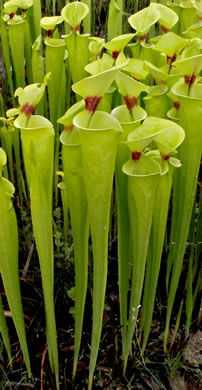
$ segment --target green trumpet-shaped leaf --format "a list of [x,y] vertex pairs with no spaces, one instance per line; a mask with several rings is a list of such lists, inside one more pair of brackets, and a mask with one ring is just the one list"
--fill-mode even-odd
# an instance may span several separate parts
[[2,175],[2,168],[7,162],[7,158],[6,154],[2,148],[0,148],[0,178]]
[[11,354],[10,341],[9,336],[8,329],[6,321],[4,314],[4,313],[1,296],[0,294],[0,332],[2,336],[5,347],[8,355],[9,361],[11,361]]
[[77,30],[79,27],[82,20],[88,15],[89,11],[89,9],[87,5],[78,1],[71,2],[73,3],[68,4],[62,9],[61,14],[65,21],[70,25],[73,30]]
[[143,34],[141,35],[148,33],[149,30],[151,26],[155,24],[159,19],[160,15],[160,13],[158,10],[151,7],[146,7],[148,8],[145,8],[140,11],[129,17],[128,21],[132,28],[136,30],[138,34]]
[[[37,39],[35,41],[32,46],[32,66],[33,82],[36,83],[42,83],[44,78],[44,59],[42,56],[42,38],[40,34]],[[37,108],[36,113],[42,115],[44,114],[44,107],[45,101],[44,96],[39,103]]]
[[9,43],[11,51],[13,67],[14,72],[16,81],[16,87],[24,87],[25,80],[24,67],[24,38],[25,22],[20,16],[16,16],[15,20],[15,15],[14,18],[8,20],[9,27],[8,29]]
[[26,127],[28,122],[36,108],[38,103],[39,103],[43,96],[45,89],[47,83],[51,73],[47,73],[44,78],[43,82],[41,84],[37,83],[26,86],[24,89],[20,87],[15,92],[15,96],[18,96],[18,100],[21,108],[17,109],[9,110],[9,112],[7,112],[7,115],[15,115],[19,113],[19,115],[14,124],[18,127]]
[[96,58],[100,55],[102,50],[104,46],[105,40],[103,38],[97,37],[89,37],[90,42],[89,45],[89,51],[96,56],[94,57]]
[[[64,130],[69,131],[69,136],[72,136],[71,129],[72,131],[74,126],[73,124],[73,120],[76,115],[77,114],[81,111],[83,111],[85,107],[85,103],[84,100],[82,100],[72,106],[67,111],[62,117],[57,120],[57,122],[63,124],[64,126]],[[68,143],[71,143],[69,139]],[[78,139],[78,143],[79,145],[79,141]],[[75,143],[74,141],[73,143]],[[74,133],[75,135],[75,132]]]
[[17,10],[19,7],[19,1],[17,0],[11,0],[4,3],[4,13],[9,15],[11,14],[15,14]]
[[185,83],[189,86],[190,86],[194,83],[196,78],[200,72],[202,68],[202,54],[182,59],[174,62],[173,65],[174,66],[183,74],[185,79]]
[[137,80],[143,80],[147,77],[148,73],[147,69],[146,71],[144,65],[144,61],[139,59],[131,58],[130,57],[128,64],[122,69],[125,71],[129,73],[130,73],[131,76]]
[[[38,104],[42,97],[44,93],[45,88],[50,77],[50,73],[47,73],[44,78],[42,85],[38,83],[29,85],[24,88],[18,88],[15,92],[15,96],[19,97],[18,98],[19,104],[21,107],[21,112],[23,112],[22,110],[23,106],[27,104],[36,106]],[[25,111],[25,116],[26,114],[26,109]]]
[[[159,164],[153,159],[145,155],[144,155],[136,162],[132,159],[128,160],[124,165],[122,168],[123,172],[129,176],[136,177],[141,177],[141,178],[158,175],[162,172],[161,171]],[[131,148],[131,141],[129,140],[126,143],[130,150]],[[131,133],[130,132],[129,137]]]
[[140,106],[136,106],[132,109],[134,121],[130,112],[124,104],[113,109],[112,115],[116,117],[122,126],[123,132],[121,136],[121,141],[117,149],[115,173],[116,202],[117,206],[118,228],[118,248],[119,282],[120,315],[121,316],[122,334],[122,356],[126,355],[124,352],[126,344],[127,314],[128,290],[129,286],[130,264],[131,260],[129,251],[130,243],[130,234],[128,204],[128,196],[127,192],[128,182],[128,177],[122,171],[122,166],[130,157],[130,152],[127,146],[122,142],[127,140],[129,133],[135,129],[146,116],[146,112]]
[[13,120],[14,117],[20,113],[20,109],[18,108],[15,108],[7,110],[6,115],[9,119]]
[[187,96],[186,91],[184,91],[184,83],[181,79],[171,90],[176,95],[177,99],[180,103],[180,124],[184,128],[185,134],[185,139],[179,150],[179,157],[182,163],[181,169],[176,174],[174,189],[173,207],[171,231],[171,240],[174,244],[171,248],[169,254],[168,264],[173,266],[172,272],[168,269],[170,280],[170,284],[168,292],[168,298],[164,347],[166,351],[170,321],[174,302],[181,273],[191,217],[195,196],[200,165],[202,148],[202,140],[201,136],[202,130],[201,122],[202,106],[202,84],[194,84],[191,89],[191,96]]
[[171,9],[164,5],[159,3],[152,2],[151,4],[151,8],[155,9],[160,12],[159,22],[161,26],[163,32],[167,32],[177,23],[179,18],[177,14]]
[[40,21],[41,19],[41,1],[39,0],[34,0],[32,8],[30,10],[28,15],[30,27],[30,31],[32,39],[32,43],[38,38],[41,33]]
[[123,132],[122,140],[126,140],[129,133],[134,129],[136,123],[137,124],[141,122],[141,121],[145,119],[147,114],[143,108],[139,106],[135,106],[132,111],[132,116],[126,105],[121,105],[113,109],[112,114],[114,116],[117,118],[123,129],[124,134]]
[[155,81],[157,85],[162,84],[164,84],[169,76],[168,75],[167,73],[155,66],[151,63],[147,61],[144,61],[144,66],[147,71],[151,74]]
[[91,113],[93,113],[96,109],[104,94],[108,91],[110,86],[114,80],[119,70],[123,65],[123,63],[121,66],[117,67],[113,67],[110,69],[101,73],[85,78],[74,84],[73,83],[72,89],[74,92],[80,95],[85,99],[86,105],[86,110]]
[[[123,167],[123,171],[128,177],[128,203],[130,219],[130,226],[132,242],[132,264],[131,293],[129,307],[128,326],[126,338],[126,346],[124,352],[124,366],[123,371],[126,371],[128,357],[131,347],[139,310],[145,272],[145,267],[148,250],[153,210],[156,188],[160,177],[161,169],[159,163],[150,157],[142,156],[138,161],[130,160],[125,163]],[[140,239],[144,236],[144,240]]]
[[22,16],[14,14],[14,16],[12,16],[12,19],[8,14],[4,14],[3,19],[3,20],[5,23],[6,21],[9,26],[18,25],[25,21]]
[[[71,31],[71,33],[62,37],[64,38],[67,47],[68,55],[68,62],[71,74],[71,76],[73,83],[75,83],[84,78],[88,75],[84,68],[88,63],[88,54],[89,56],[88,45],[89,43],[87,34],[83,34],[81,35],[76,31]],[[75,53],[77,53],[76,57]],[[70,3],[73,4],[75,3]]]
[[93,373],[95,368],[101,334],[103,313],[107,274],[108,250],[108,239],[109,219],[112,189],[112,185],[114,172],[116,151],[122,130],[118,121],[111,115],[107,113],[97,111],[92,116],[90,122],[86,118],[86,112],[84,111],[76,115],[73,122],[76,127],[80,129],[84,179],[87,198],[90,228],[92,238],[93,250],[93,262],[94,266],[93,277],[93,324],[91,348],[88,390],[92,388]]
[[2,15],[3,15],[3,4],[1,4],[0,11],[0,31],[1,39],[2,51],[4,62],[5,68],[7,75],[8,82],[10,89],[11,96],[12,98],[12,103],[14,107],[15,105],[15,101],[14,97],[13,84],[12,76],[10,72],[11,66],[11,61],[10,52],[9,43],[8,39],[7,26],[4,22]]
[[198,37],[189,40],[189,43],[183,51],[180,59],[184,59],[188,57],[190,57],[201,54],[202,45],[202,41]]
[[91,18],[92,12],[92,7],[91,0],[82,0],[82,3],[86,4],[88,7],[89,11],[86,17],[84,18],[83,23],[83,29],[84,33],[90,34],[91,32],[91,22],[92,16]]
[[[13,131],[11,130],[14,118],[13,116],[12,116],[8,118],[0,117],[0,121],[2,121],[8,132],[9,131]],[[17,113],[19,112],[17,109]]]
[[13,122],[13,118],[6,119],[0,117],[0,122],[1,120],[4,124],[4,125],[1,130],[2,132],[2,136],[4,140],[5,144],[4,143],[4,148],[6,151],[8,158],[8,162],[11,181],[14,182],[13,160],[12,145],[13,147],[13,134],[12,134],[14,131]]
[[122,72],[118,72],[117,77],[116,75],[116,80],[119,90],[119,91],[123,97],[126,96],[132,97],[136,97],[137,98],[140,94],[141,92],[146,91],[146,93],[149,89],[149,87],[148,86],[133,79],[129,76],[125,74]]
[[[56,123],[57,119],[60,114],[61,110],[61,105],[60,107],[61,102],[58,97],[61,96],[63,103],[64,95],[62,98],[62,79],[61,77],[64,60],[65,50],[65,44],[64,40],[60,39],[56,39],[52,38],[54,39],[49,39],[45,40],[45,49],[46,67],[46,71],[50,73],[51,77],[48,83],[48,91],[49,103],[50,119],[54,127],[56,128]],[[56,139],[58,138],[56,134]],[[57,58],[57,61],[54,59]]]
[[21,9],[26,10],[32,6],[33,6],[34,0],[19,0],[19,4],[21,5],[19,5]]
[[119,91],[122,96],[129,111],[132,116],[133,121],[134,119],[133,114],[133,110],[138,103],[138,98],[142,91],[148,91],[149,87],[146,85],[135,80],[122,72],[118,72],[117,76],[116,77],[116,82],[118,86]]
[[157,43],[155,47],[155,50],[159,51],[165,54],[171,58],[178,55],[182,50],[188,43],[189,42],[185,39],[172,32],[169,32],[161,37],[161,38]]
[[182,164],[180,160],[173,157],[170,157],[169,160],[170,165],[171,165],[175,168],[179,168],[183,165]]
[[[170,197],[172,185],[172,178],[174,170],[169,168],[168,163],[162,159],[158,151],[156,151],[147,153],[153,154],[154,159],[157,158],[157,161],[161,167],[161,171],[162,171],[155,195],[154,206],[152,220],[152,225],[150,239],[148,256],[147,256],[145,280],[143,295],[142,308],[141,312],[140,333],[142,337],[142,353],[144,352],[147,342],[149,334],[152,318],[154,306],[156,290],[158,281],[163,248],[166,229]],[[158,152],[155,158],[154,153]],[[165,165],[167,165],[165,170]]]
[[[164,128],[165,130],[156,136],[154,140],[160,152],[163,156],[169,156],[176,153],[176,149],[180,146],[183,141],[185,137],[185,133],[182,127],[175,123],[169,120],[158,118],[153,117],[149,117],[148,122],[154,124],[156,123],[157,126],[162,129]],[[147,123],[147,120],[145,120],[145,123]]]
[[199,16],[202,16],[202,2],[199,0],[200,1],[196,0],[191,0],[191,2],[194,7],[197,11]]
[[104,71],[108,70],[113,66],[114,62],[113,58],[109,55],[105,53],[104,54],[102,58],[95,61],[85,66],[85,70],[92,75],[95,75]]
[[136,34],[128,33],[130,34],[125,34],[117,36],[110,41],[106,43],[105,43],[104,47],[109,51],[112,53],[112,57],[116,59],[118,56],[118,55],[125,47],[135,35]]
[[118,0],[110,0],[109,7],[109,13],[108,17],[107,30],[108,40],[110,40],[119,35],[122,34],[122,21],[123,9],[123,5],[122,1]]
[[163,84],[159,84],[150,88],[149,92],[147,96],[143,98],[144,100],[145,106],[145,110],[146,110],[148,115],[151,116],[155,116],[165,118],[168,111],[170,107],[169,102],[169,100],[167,94],[168,88],[167,86]]
[[53,242],[52,219],[52,198],[53,178],[54,144],[54,130],[51,123],[45,118],[37,115],[31,117],[27,120],[25,128],[24,119],[20,115],[15,121],[14,125],[20,129],[24,162],[26,175],[30,192],[31,206],[31,214],[35,239],[40,265],[45,306],[47,339],[48,349],[51,368],[55,375],[57,388],[59,388],[58,360],[56,334],[56,326],[55,322],[53,289],[54,285],[54,263]]
[[127,142],[126,140],[125,142],[131,151],[132,152],[138,152],[141,154],[146,147],[150,144],[157,135],[163,131],[165,131],[165,128],[162,128],[157,126],[149,120],[151,118],[148,118],[148,122],[147,119],[143,122],[143,124],[138,127],[133,131],[129,134]]
[[16,13],[17,9],[20,8],[23,10],[27,10],[29,8],[33,5],[33,0],[11,0],[6,2],[5,1],[4,8],[4,12],[8,14]]
[[154,50],[154,44],[147,43],[146,44],[144,40],[138,40],[137,42],[133,44],[133,43],[128,45],[132,53],[132,57],[135,58],[148,61],[158,67],[162,66],[166,63],[166,59],[165,54],[163,54]]
[[202,34],[201,23],[197,23],[187,28],[186,31],[183,32],[183,36],[185,36],[185,38],[189,38],[190,39],[195,38],[199,38],[201,41],[202,37]]
[[[12,198],[15,190],[12,183],[0,176],[0,196],[1,200],[0,211],[0,219],[3,223],[0,228],[0,274],[1,274],[8,302],[12,315],[16,330],[18,335],[29,377],[31,377],[31,373],[28,349],[27,346],[24,322],[19,280],[18,269],[18,239],[17,222],[15,213],[12,202]],[[4,155],[3,159],[5,159]]]
[[40,22],[40,26],[45,30],[47,31],[54,30],[55,27],[63,22],[63,17],[61,16],[47,16],[49,17],[45,17],[41,18]]
[[[60,139],[62,143],[62,157],[65,176],[65,185],[67,189],[72,232],[73,236],[74,246],[75,270],[75,334],[74,343],[75,347],[74,352],[74,357],[73,378],[75,377],[81,340],[83,318],[85,301],[86,297],[88,276],[88,244],[89,230],[87,206],[87,201],[84,189],[82,161],[81,160],[81,152],[80,137],[78,129],[76,128],[69,130],[65,126],[65,129],[61,135]],[[80,102],[75,105],[80,105]]]
[[179,120],[179,114],[180,104],[176,97],[172,92],[168,92],[167,94],[170,99],[172,100],[173,104],[172,108],[167,112],[167,117],[173,121],[176,122],[180,121]]
[[98,96],[102,97],[107,91],[115,78],[118,71],[119,71],[119,67],[112,67],[112,68],[99,74],[91,76],[80,81],[72,86],[72,90],[77,93],[81,95],[84,99],[88,96]]

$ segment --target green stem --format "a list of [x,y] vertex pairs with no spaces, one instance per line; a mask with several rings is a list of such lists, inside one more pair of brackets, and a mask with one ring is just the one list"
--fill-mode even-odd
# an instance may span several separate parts
[[175,297],[180,277],[189,229],[197,184],[198,174],[200,166],[201,153],[202,149],[201,132],[201,124],[200,120],[201,110],[201,97],[187,97],[180,94],[178,96],[178,90],[176,87],[176,93],[181,104],[180,109],[180,122],[185,131],[186,136],[184,142],[180,148],[179,155],[182,165],[180,172],[177,172],[178,190],[178,201],[179,206],[177,215],[174,216],[177,218],[172,220],[172,224],[176,224],[174,243],[174,248],[172,252],[173,260],[172,259],[173,266],[170,284],[168,299],[164,345],[165,351],[167,345],[169,326]]
[[80,130],[82,152],[83,164],[84,180],[87,197],[90,227],[93,247],[93,322],[91,348],[89,372],[89,378],[88,389],[92,389],[93,375],[96,363],[99,345],[102,327],[102,320],[107,277],[108,259],[108,239],[109,219],[113,179],[115,163],[115,158],[117,146],[120,136],[121,128],[117,120],[107,113],[97,112],[93,115],[89,125],[89,129],[85,127],[85,111],[75,116],[74,123]]
[[[28,128],[21,128],[21,135],[23,152],[23,156],[28,184],[30,190],[31,208],[31,212],[33,227],[37,250],[39,258],[44,296],[46,319],[47,340],[50,363],[52,371],[55,373],[57,390],[59,387],[58,356],[57,350],[56,331],[54,308],[54,297],[53,293],[54,287],[54,263],[53,242],[52,219],[52,197],[54,142],[54,131],[50,122],[44,118],[36,115],[28,119]],[[18,128],[21,124],[17,122]]]
[[11,49],[12,61],[14,70],[15,78],[15,82],[16,88],[20,87],[24,87],[25,83],[24,61],[24,34],[25,22],[23,19],[20,23],[14,24],[10,24],[9,27],[8,31],[9,39],[9,44]]
[[87,215],[87,202],[85,193],[83,190],[84,185],[83,180],[83,174],[81,158],[81,150],[80,141],[78,138],[76,143],[70,141],[68,132],[64,131],[61,136],[61,141],[63,144],[62,153],[64,173],[65,183],[68,193],[69,207],[74,246],[75,270],[75,330],[73,376],[73,380],[75,378],[81,340],[82,329],[84,309],[87,289],[88,273],[88,247],[89,227]]

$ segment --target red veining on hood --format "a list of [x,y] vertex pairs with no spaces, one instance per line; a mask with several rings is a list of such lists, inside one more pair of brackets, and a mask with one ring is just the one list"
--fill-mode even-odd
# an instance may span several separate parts
[[169,29],[163,25],[161,25],[161,29],[163,33],[165,33],[169,32]]
[[119,55],[120,51],[113,51],[112,53],[112,57],[113,59],[117,59],[118,55]]
[[138,38],[142,41],[146,41],[145,40],[147,36],[147,34],[145,34],[141,36]]
[[165,155],[161,154],[163,160],[165,161],[169,160],[170,156],[169,155]]
[[196,78],[196,75],[194,73],[191,75],[185,75],[184,77],[185,83],[189,85],[189,87],[193,84]]
[[71,132],[73,130],[74,126],[73,124],[67,124],[69,125],[65,126],[64,130],[68,132]]
[[139,152],[135,151],[133,152],[132,153],[132,158],[134,161],[138,161],[140,158],[142,154],[142,152]]
[[176,110],[179,110],[180,106],[180,102],[178,101],[174,101],[173,105]]
[[167,54],[167,63],[172,64],[176,59],[176,53],[172,56],[168,56]]
[[133,96],[123,96],[123,98],[127,107],[129,111],[133,111],[132,110],[136,105],[137,107],[138,102],[137,101],[137,97]]
[[102,98],[103,97],[97,96],[89,96],[85,98],[85,109],[93,114],[96,110],[96,109]]
[[36,105],[34,104],[25,103],[20,109],[20,112],[25,114],[25,116],[30,117],[34,111],[36,107]]
[[74,27],[72,26],[70,26],[70,31],[79,31],[80,27],[80,24],[78,24],[78,25]]

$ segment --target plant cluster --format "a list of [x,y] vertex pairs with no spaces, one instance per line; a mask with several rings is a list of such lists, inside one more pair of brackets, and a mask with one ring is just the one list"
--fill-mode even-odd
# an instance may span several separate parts
[[[89,274],[89,236],[92,242],[93,263],[92,332],[88,389],[92,387],[101,334],[108,268],[108,242],[112,227],[113,182],[115,182],[115,200],[117,214],[120,321],[122,337],[123,374],[126,372],[128,359],[133,349],[134,334],[137,329],[142,355],[148,342],[163,251],[167,262],[165,285],[167,296],[167,306],[163,349],[167,351],[171,317],[185,257],[190,256],[185,285],[186,295],[181,302],[177,317],[176,330],[179,325],[182,309],[185,302],[187,337],[191,326],[193,308],[201,289],[200,243],[201,239],[201,192],[198,183],[202,146],[201,134],[202,88],[200,73],[202,68],[201,39],[201,2],[194,0],[182,0],[166,4],[153,3],[128,17],[130,32],[122,33],[123,4],[117,0],[109,1],[107,43],[103,37],[91,36],[91,2],[74,1],[63,7],[60,15],[41,17],[41,2],[37,0],[10,0],[1,5],[1,43],[6,74],[4,92],[10,93],[10,101],[2,100],[2,106],[8,110],[1,113],[0,184],[0,255],[0,270],[7,298],[21,346],[28,374],[31,378],[31,370],[24,326],[18,271],[18,226],[12,199],[16,186],[21,210],[25,202],[30,202],[32,226],[40,265],[46,316],[46,334],[50,366],[59,390],[59,370],[54,301],[54,277],[53,208],[61,200],[64,220],[63,227],[66,246],[69,238],[69,218],[73,238],[75,275],[74,308],[75,325],[73,375],[75,380],[78,363]],[[2,304],[0,300],[0,330],[10,360],[11,356],[8,332]],[[61,243],[59,230],[55,238],[57,262]],[[170,205],[172,209],[171,228],[167,229]],[[30,200],[25,199],[24,176]],[[193,244],[191,251],[186,252],[187,241]],[[169,242],[166,248],[166,234]]]

